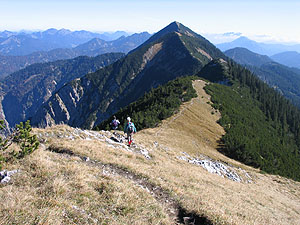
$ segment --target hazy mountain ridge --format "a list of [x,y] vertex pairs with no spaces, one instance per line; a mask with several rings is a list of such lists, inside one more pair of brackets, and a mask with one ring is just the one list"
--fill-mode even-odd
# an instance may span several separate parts
[[266,82],[280,92],[289,99],[296,105],[300,108],[300,69],[292,68],[285,66],[273,61],[271,58],[252,52],[244,48],[236,48],[225,51],[226,55],[242,65],[244,65],[255,74],[262,80]]
[[5,118],[12,128],[18,123],[32,117],[40,106],[51,97],[52,94],[54,93],[66,83],[74,79],[79,78],[88,73],[93,72],[114,62],[124,56],[124,53],[109,53],[93,57],[83,56],[68,60],[63,60],[47,63],[34,64],[12,74],[4,79],[1,84],[2,96],[2,102],[1,102],[3,113],[0,118]]
[[95,56],[95,55],[99,54],[99,52],[105,53],[114,52],[122,52],[127,53],[142,44],[151,36],[150,34],[146,32],[141,32],[143,33],[134,34],[127,37],[123,36],[113,41],[109,41],[109,42],[99,39],[100,38],[95,38],[89,41],[74,48],[75,52],[79,51],[81,55]]
[[264,64],[269,63],[274,61],[269,57],[265,55],[261,55],[251,51],[246,48],[239,47],[235,47],[237,48],[230,49],[224,52],[224,54],[231,58],[240,64],[244,65],[248,65],[257,66],[259,67]]
[[89,41],[94,38],[102,39],[107,41],[111,41],[116,39],[122,36],[127,36],[129,35],[125,32],[106,33],[102,34],[96,33],[83,30],[79,31],[72,31],[65,29],[61,29],[59,30],[52,28],[45,31],[31,32],[14,32],[6,31],[0,32],[1,41],[0,44],[0,54],[5,55],[9,55],[13,56],[20,55],[27,55],[37,51],[49,51],[58,48],[72,48]]
[[290,67],[294,67],[300,69],[300,53],[295,51],[286,51],[288,52],[284,52],[280,53],[270,56],[271,59],[279,63]]
[[17,36],[11,36],[4,40],[0,42],[0,53],[3,55],[23,55],[30,54],[30,53],[43,50],[44,51],[48,51],[57,47],[56,46],[55,44],[46,42],[47,41],[32,38],[25,35],[19,35]]
[[34,63],[48,62],[65,59],[69,59],[84,55],[89,56],[95,56],[106,53],[115,52],[122,52],[126,53],[135,48],[141,44],[148,39],[151,35],[146,32],[142,32],[144,33],[135,34],[125,37],[123,36],[118,39],[114,41],[105,41],[98,38],[93,39],[76,47],[72,48],[64,48],[54,49],[49,51],[39,52],[35,52],[29,55],[19,56],[0,56],[0,78],[5,76],[16,71]]
[[249,49],[249,50],[262,55],[266,55],[270,56],[279,53],[286,51],[296,51],[300,52],[300,44],[293,45],[273,44],[262,43],[251,40],[246,37],[242,36],[230,42],[229,42],[218,44],[216,46],[223,51],[225,51],[233,48],[240,47]]
[[[33,118],[33,123],[44,126],[62,122],[66,123],[72,126],[86,127],[90,128],[108,117],[119,108],[127,105],[131,102],[136,100],[147,91],[179,76],[190,75],[198,71],[213,58],[224,56],[216,47],[203,38],[177,22],[174,22],[154,35],[147,41],[124,58],[105,68],[70,83],[57,92],[38,112]],[[193,47],[198,54],[194,54],[189,50]],[[79,96],[73,103],[74,96]],[[70,92],[73,97],[68,97]]]

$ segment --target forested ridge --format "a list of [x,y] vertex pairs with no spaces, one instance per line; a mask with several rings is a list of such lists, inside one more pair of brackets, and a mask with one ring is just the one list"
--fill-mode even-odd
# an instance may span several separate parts
[[300,160],[299,156],[300,142],[300,111],[293,104],[279,93],[260,80],[248,70],[232,61],[222,65],[223,70],[206,76],[206,80],[210,77],[214,81],[216,76],[221,78],[220,73],[230,81],[230,85],[224,85],[213,83],[206,87],[206,91],[212,96],[213,106],[221,111],[222,117],[219,122],[225,129],[226,133],[222,138],[221,142],[224,146],[220,150],[229,156],[251,166],[258,167],[267,172],[292,178],[296,180],[300,180]]
[[[123,122],[126,122],[126,118],[130,116],[135,124],[138,131],[139,130],[157,126],[162,120],[167,118],[171,116],[178,111],[180,105],[184,102],[188,101],[192,98],[197,96],[196,92],[193,88],[192,84],[192,80],[197,77],[188,76],[190,77],[183,77],[170,81],[166,84],[158,87],[149,91],[136,101],[125,107],[119,111],[114,115],[120,120],[121,124],[120,129],[123,130]],[[114,117],[111,116],[110,118],[104,121],[95,128],[97,130],[106,129],[106,130],[110,129],[110,123]]]
[[[220,141],[220,151],[230,157],[269,173],[276,174],[298,180],[300,180],[300,160],[299,156],[300,136],[300,112],[292,103],[275,90],[263,82],[248,70],[232,61],[227,62],[218,60],[214,60],[204,67],[198,75],[213,82],[204,88],[211,96],[212,106],[221,111],[222,116],[219,122],[224,128],[226,133]],[[197,79],[194,77],[183,77],[174,80],[147,93],[137,101],[125,107],[115,114],[117,118],[121,121],[121,125],[119,129],[123,130],[123,124],[127,116],[131,116],[138,130],[157,126],[161,120],[167,118],[177,112],[181,103],[197,96],[192,86],[192,79]],[[110,129],[110,123],[113,118],[111,117],[97,126],[95,130]]]

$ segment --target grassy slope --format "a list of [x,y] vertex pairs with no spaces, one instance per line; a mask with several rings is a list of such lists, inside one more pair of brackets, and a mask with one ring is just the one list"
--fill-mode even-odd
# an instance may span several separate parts
[[[115,164],[148,178],[152,182],[166,189],[186,208],[205,215],[218,224],[299,224],[300,200],[300,183],[278,176],[262,174],[257,170],[228,158],[217,151],[218,141],[224,133],[223,128],[216,122],[219,118],[219,114],[208,103],[210,97],[203,91],[204,81],[194,83],[199,96],[183,105],[179,113],[162,122],[159,127],[144,130],[135,134],[135,142],[147,148],[152,156],[152,160],[147,160],[141,156],[130,152],[110,147],[104,142],[81,140],[60,140],[48,138],[46,146],[50,145],[65,149],[70,149],[75,152],[103,162]],[[164,205],[160,204],[151,197],[148,192],[133,185],[129,181],[117,176],[107,176],[104,171],[91,167],[82,166],[75,157],[71,157],[67,160],[59,155],[40,149],[30,156],[25,158],[21,165],[8,165],[8,169],[21,167],[22,173],[17,175],[20,179],[10,185],[0,188],[1,201],[0,206],[1,223],[7,224],[16,222],[20,224],[43,223],[57,224],[92,223],[95,218],[105,224],[173,224],[172,220],[166,215]],[[253,178],[253,183],[237,183],[210,173],[198,166],[190,164],[177,158],[183,151],[193,156],[202,154],[246,169]],[[43,130],[34,130],[38,132],[61,132],[72,129],[63,125]],[[87,212],[81,214],[71,206],[75,205]],[[90,212],[92,219],[86,216]],[[159,143],[156,147],[153,142]]]

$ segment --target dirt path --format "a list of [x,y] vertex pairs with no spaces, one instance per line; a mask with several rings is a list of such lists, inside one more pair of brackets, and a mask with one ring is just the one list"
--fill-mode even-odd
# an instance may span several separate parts
[[96,167],[102,170],[103,173],[107,175],[117,175],[132,181],[138,186],[149,193],[162,205],[169,217],[175,221],[175,224],[212,224],[208,219],[197,214],[193,212],[189,212],[178,203],[167,191],[156,185],[152,183],[144,177],[136,174],[124,168],[121,168],[116,165],[112,164],[106,164],[96,160],[89,159],[88,157],[74,153],[74,152],[68,149],[62,149],[50,147],[46,150],[53,152],[64,155],[66,157],[78,157],[81,159],[81,163],[83,163],[89,166]]
[[[182,109],[180,109],[179,113],[178,113],[174,116],[171,118],[171,120],[166,123],[160,127],[160,128],[155,134],[157,137],[161,131],[166,127],[167,127],[171,124],[177,119],[181,116],[182,116],[183,112],[184,112],[192,106],[194,102],[197,97],[195,98],[194,98],[188,103],[184,105]],[[196,90],[195,85],[194,83],[192,84],[194,89]],[[197,91],[197,95],[199,96],[199,94]]]

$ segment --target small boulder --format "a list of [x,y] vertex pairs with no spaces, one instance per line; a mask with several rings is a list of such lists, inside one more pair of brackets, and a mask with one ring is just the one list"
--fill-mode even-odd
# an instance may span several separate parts
[[12,175],[20,171],[18,170],[14,170],[10,171],[2,170],[4,171],[0,171],[0,182],[3,183],[8,183],[10,180]]

